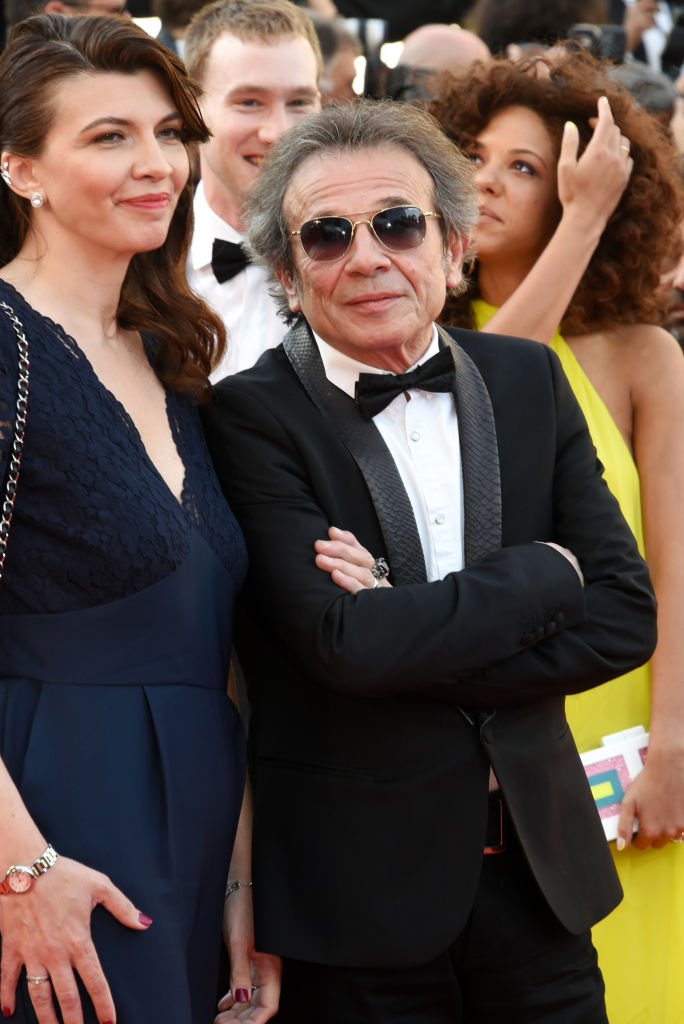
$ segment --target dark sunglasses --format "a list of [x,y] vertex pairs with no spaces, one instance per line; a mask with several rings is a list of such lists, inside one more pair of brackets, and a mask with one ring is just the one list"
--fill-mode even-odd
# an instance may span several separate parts
[[420,245],[426,236],[426,218],[441,218],[439,213],[425,212],[414,206],[398,206],[376,212],[371,218],[355,221],[346,217],[328,216],[308,221],[298,230],[289,233],[290,237],[299,236],[303,250],[310,259],[320,262],[336,261],[345,255],[352,242],[356,228],[360,225],[367,224],[374,236],[381,245],[394,252],[408,251]]

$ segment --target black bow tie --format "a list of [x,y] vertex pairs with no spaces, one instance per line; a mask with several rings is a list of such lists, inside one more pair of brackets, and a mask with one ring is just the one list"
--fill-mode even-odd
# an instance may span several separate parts
[[398,395],[415,388],[436,392],[449,392],[455,389],[455,370],[450,348],[443,348],[435,355],[412,371],[396,375],[363,373],[358,378],[355,391],[355,400],[366,419],[370,419],[386,408]]
[[240,244],[216,238],[213,243],[211,264],[214,275],[219,283],[223,283],[233,278],[252,262]]

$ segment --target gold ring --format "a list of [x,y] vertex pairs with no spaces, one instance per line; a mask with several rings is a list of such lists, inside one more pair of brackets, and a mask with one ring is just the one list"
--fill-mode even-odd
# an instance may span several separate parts
[[32,976],[27,973],[26,978],[27,983],[38,985],[45,983],[50,981],[50,976],[46,975]]

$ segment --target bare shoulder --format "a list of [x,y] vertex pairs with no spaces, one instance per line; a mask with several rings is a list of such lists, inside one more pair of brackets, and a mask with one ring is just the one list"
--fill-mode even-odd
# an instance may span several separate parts
[[597,392],[601,397],[629,447],[633,450],[637,421],[643,422],[643,415],[677,402],[684,411],[684,357],[678,344],[668,332],[658,326],[645,324],[621,325],[566,339],[573,353]]
[[656,390],[661,395],[676,393],[683,399],[682,389],[684,385],[684,353],[675,338],[663,328],[653,325],[638,324],[621,326],[613,332],[612,344],[616,347],[615,356],[623,361],[623,372],[628,378],[630,389],[635,399]]

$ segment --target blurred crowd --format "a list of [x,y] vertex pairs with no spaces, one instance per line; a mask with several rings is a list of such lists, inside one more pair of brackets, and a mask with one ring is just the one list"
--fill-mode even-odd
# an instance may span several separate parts
[[[440,74],[461,72],[474,61],[504,54],[511,59],[542,53],[558,41],[570,39],[611,64],[610,75],[630,91],[638,105],[654,115],[684,154],[684,7],[661,0],[505,0],[434,0],[428,3],[375,3],[362,0],[317,0],[299,4],[312,18],[324,61],[320,87],[324,101],[365,97],[427,102],[440,91]],[[24,0],[4,0],[0,16],[0,40],[19,20],[39,11],[97,15],[126,13],[151,28],[160,40],[183,57],[185,32],[193,16],[204,5],[200,0]],[[684,340],[684,267],[664,272],[664,282],[672,288],[670,330]]]

